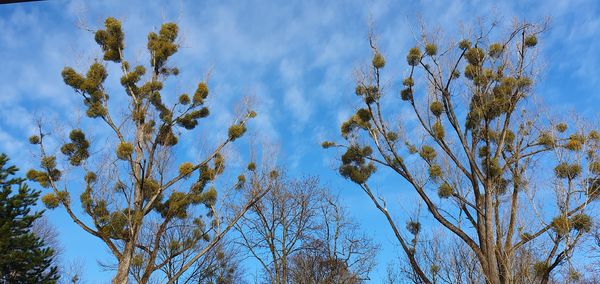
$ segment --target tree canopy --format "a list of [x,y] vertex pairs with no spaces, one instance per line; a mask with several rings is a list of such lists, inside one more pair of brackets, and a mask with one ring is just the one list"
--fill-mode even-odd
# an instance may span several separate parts
[[[223,148],[246,133],[246,122],[257,114],[249,109],[239,115],[227,129],[227,136],[203,157],[194,161],[187,157],[178,157],[176,148],[182,135],[202,135],[192,132],[210,113],[206,103],[209,98],[208,81],[200,81],[192,95],[184,93],[175,98],[162,95],[167,80],[180,74],[179,68],[169,65],[169,60],[179,49],[178,37],[179,27],[173,23],[164,23],[157,32],[150,32],[147,37],[148,65],[133,66],[125,58],[125,36],[119,20],[111,17],[105,20],[103,29],[94,31],[94,38],[104,56],[95,60],[84,73],[67,66],[62,71],[63,82],[72,88],[74,94],[80,97],[85,108],[87,117],[106,127],[109,131],[108,144],[104,144],[95,150],[89,134],[81,128],[71,130],[67,140],[59,149],[48,149],[46,140],[54,137],[39,124],[39,133],[30,137],[30,143],[39,147],[40,168],[30,170],[26,176],[49,190],[41,199],[48,209],[64,207],[69,216],[85,231],[104,242],[116,260],[114,283],[126,283],[134,267],[138,283],[148,283],[155,272],[160,271],[185,252],[203,246],[196,255],[190,256],[167,281],[174,282],[215,245],[239,218],[235,218],[222,230],[218,227],[222,220],[216,205],[218,192],[214,180],[224,172],[226,163]],[[80,175],[79,182],[83,182],[85,189],[80,193],[79,202],[87,218],[82,218],[73,207],[71,194],[77,186],[63,174],[72,170]],[[117,64],[123,93],[109,95],[107,84],[109,64]],[[166,241],[170,230],[177,229],[176,223],[187,218],[193,227],[183,239]],[[173,170],[172,161],[188,159]],[[160,255],[165,244],[171,247],[167,255]],[[258,193],[246,202],[250,204],[260,197]],[[119,103],[110,103],[117,96]],[[232,187],[240,181],[232,181]],[[57,150],[63,155],[56,155]]]
[[[323,142],[323,148],[337,147],[343,149],[339,174],[359,185],[386,218],[408,259],[417,283],[434,283],[439,276],[439,265],[420,261],[418,239],[422,232],[421,221],[406,217],[406,231],[394,218],[394,212],[388,211],[386,201],[378,197],[369,186],[369,178],[385,169],[405,180],[397,190],[411,190],[427,209],[430,218],[470,248],[487,283],[548,282],[555,268],[563,263],[568,263],[578,245],[590,231],[592,225],[591,212],[598,197],[598,164],[600,136],[596,130],[570,122],[559,122],[544,116],[530,104],[535,92],[534,83],[539,71],[535,58],[538,38],[546,26],[517,21],[510,31],[504,33],[492,28],[482,26],[461,39],[445,42],[424,32],[417,45],[406,53],[406,76],[398,93],[389,93],[382,78],[387,62],[372,36],[368,37],[372,53],[371,65],[358,73],[355,94],[363,103],[340,128],[344,143]],[[524,246],[537,243],[537,256],[523,271],[517,267]],[[400,112],[391,106],[393,100],[399,100],[415,117],[416,123],[398,116]],[[545,212],[555,214],[550,217],[537,214],[535,204],[545,199]],[[552,179],[553,183],[546,183],[545,177]],[[554,201],[556,205],[552,208],[549,201]]]
[[54,251],[41,237],[34,234],[32,230],[36,220],[42,217],[43,211],[32,211],[38,200],[40,192],[31,188],[25,183],[25,179],[14,177],[18,171],[16,167],[9,164],[9,158],[4,154],[0,154],[0,185],[1,189],[0,196],[0,282],[5,283],[56,283],[59,278],[58,268],[53,265]]

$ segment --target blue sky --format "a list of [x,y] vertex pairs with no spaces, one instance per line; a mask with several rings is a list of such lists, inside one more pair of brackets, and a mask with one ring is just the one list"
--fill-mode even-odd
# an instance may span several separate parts
[[[369,23],[373,22],[381,50],[386,57],[387,81],[396,86],[407,72],[404,56],[413,43],[420,19],[431,28],[444,28],[446,36],[460,35],[460,25],[474,23],[474,17],[497,17],[502,25],[508,25],[516,16],[534,22],[550,17],[550,29],[540,37],[540,59],[544,66],[537,88],[537,102],[561,117],[574,113],[597,122],[597,109],[600,103],[600,4],[596,1],[552,1],[519,1],[499,3],[492,1],[52,1],[0,6],[0,152],[8,153],[23,170],[32,167],[32,149],[27,142],[27,137],[34,133],[34,118],[42,116],[47,123],[70,128],[77,124],[90,125],[89,119],[81,118],[82,102],[62,81],[59,73],[66,64],[82,70],[100,54],[91,34],[77,26],[100,27],[105,17],[112,16],[123,21],[128,57],[144,63],[146,34],[169,20],[180,26],[183,47],[173,60],[183,73],[171,85],[169,90],[189,92],[210,71],[212,125],[227,125],[233,120],[236,105],[249,95],[259,116],[251,123],[250,133],[259,139],[280,147],[278,162],[288,167],[291,174],[319,175],[323,183],[336,191],[358,221],[382,246],[378,269],[371,275],[377,280],[384,275],[386,262],[392,259],[396,244],[382,217],[356,186],[344,180],[335,172],[336,152],[321,150],[320,141],[339,138],[339,125],[360,102],[354,95],[353,69],[370,61],[370,50],[366,39]],[[85,277],[88,283],[105,283],[111,274],[101,271],[95,260],[110,260],[103,245],[71,224],[62,209],[48,213],[50,221],[59,228],[65,249],[63,259],[81,259],[85,265]],[[413,209],[406,204],[415,200],[414,195],[393,187],[397,180],[383,172],[374,177],[373,184],[388,200],[401,220]],[[206,134],[210,144],[225,136],[226,129]],[[197,146],[189,142],[186,154],[196,155]],[[244,160],[245,149],[235,147],[231,150]],[[116,83],[113,87],[115,93],[119,91]],[[405,111],[398,105],[399,114]],[[255,273],[250,264],[249,272]]]

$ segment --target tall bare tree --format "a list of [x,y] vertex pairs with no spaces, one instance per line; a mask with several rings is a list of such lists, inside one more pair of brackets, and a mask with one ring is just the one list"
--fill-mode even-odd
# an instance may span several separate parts
[[[214,214],[218,191],[213,180],[225,170],[225,160],[221,150],[245,133],[247,121],[257,114],[249,110],[239,114],[228,130],[228,135],[202,157],[173,167],[173,162],[191,159],[177,155],[177,146],[180,137],[194,135],[194,141],[202,141],[203,133],[193,132],[201,119],[210,115],[207,105],[209,91],[206,79],[199,83],[193,95],[182,94],[175,98],[162,95],[166,80],[179,74],[179,69],[170,65],[169,60],[178,50],[178,26],[173,23],[163,24],[158,32],[149,32],[147,44],[149,58],[148,67],[131,65],[125,58],[125,37],[119,20],[107,17],[104,28],[92,32],[104,56],[95,61],[83,75],[69,66],[62,71],[63,80],[82,100],[88,117],[96,121],[98,127],[105,126],[111,134],[92,151],[94,143],[82,129],[75,129],[70,132],[68,141],[59,148],[65,159],[64,165],[57,163],[57,157],[47,143],[50,135],[41,125],[38,133],[29,139],[32,144],[39,146],[40,168],[28,171],[27,177],[51,191],[41,198],[48,208],[63,207],[74,222],[85,231],[103,242],[116,259],[116,272],[112,283],[127,283],[133,265],[143,262],[138,283],[147,283],[153,273],[161,271],[166,262],[157,262],[165,236],[180,219],[193,218],[194,234],[187,236],[176,254],[203,242],[206,248],[195,252],[168,281],[174,282],[199,259],[211,249],[260,195],[251,196],[230,223],[217,231],[217,222],[210,221]],[[79,216],[70,197],[80,185],[62,176],[69,171],[81,174],[84,189],[79,198],[86,217]],[[120,73],[121,94],[110,94],[104,82],[108,77],[107,64],[115,64]],[[142,234],[149,231],[154,234]]]
[[289,275],[289,262],[291,255],[304,248],[303,239],[317,228],[314,216],[318,206],[318,201],[323,197],[318,189],[317,179],[295,180],[288,180],[279,176],[278,171],[258,170],[253,162],[247,167],[255,173],[248,182],[248,192],[270,190],[268,194],[261,200],[257,202],[235,227],[241,238],[240,242],[261,265],[265,275],[265,280],[271,283],[288,283]]
[[[386,218],[420,283],[436,283],[418,260],[409,236],[421,229],[421,223],[408,220],[405,232],[388,209],[385,199],[378,197],[369,184],[369,178],[379,170],[387,169],[403,179],[405,183],[389,185],[400,190],[411,190],[425,205],[432,221],[454,235],[472,251],[487,283],[518,283],[518,251],[529,244],[539,243],[537,260],[528,267],[536,272],[534,282],[547,283],[557,267],[569,260],[591,227],[594,204],[599,195],[600,160],[598,155],[600,135],[597,131],[577,125],[574,121],[559,123],[539,112],[529,103],[534,95],[534,84],[538,66],[535,62],[538,37],[545,27],[516,21],[507,32],[500,32],[494,23],[491,28],[480,26],[460,40],[444,42],[424,33],[415,47],[410,49],[406,57],[408,66],[399,95],[388,94],[388,87],[396,84],[381,81],[386,62],[372,35],[369,40],[373,53],[371,65],[358,73],[356,91],[363,104],[340,128],[344,143],[324,142],[323,148],[337,147],[343,150],[339,173],[359,186]],[[416,118],[416,124],[399,116],[395,99],[400,99]],[[415,129],[409,133],[402,132],[408,129]]]
[[292,257],[291,274],[292,283],[310,283],[314,284],[325,283],[360,283],[370,279],[369,275],[376,264],[375,258],[379,247],[365,234],[361,230],[357,223],[350,218],[347,211],[337,199],[325,192],[317,212],[316,219],[319,225],[317,230],[305,239],[306,249],[297,253]]
[[253,163],[248,166],[255,174],[248,184],[251,188],[246,192],[261,191],[270,188],[268,194],[253,206],[236,226],[237,231],[241,237],[240,244],[261,264],[267,283],[356,283],[366,280],[375,263],[374,257],[377,250],[371,239],[361,232],[356,224],[346,216],[344,208],[319,184],[318,179],[313,177],[294,179],[281,175],[277,171],[257,170]]

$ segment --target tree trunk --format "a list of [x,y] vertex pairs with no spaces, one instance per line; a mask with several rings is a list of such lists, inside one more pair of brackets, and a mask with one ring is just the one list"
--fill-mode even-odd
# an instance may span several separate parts
[[287,284],[287,256],[285,256],[282,260],[282,269],[281,280],[282,284]]
[[493,206],[492,202],[491,193],[486,193],[485,198],[486,215],[485,218],[485,235],[486,249],[486,256],[487,266],[484,272],[486,276],[486,282],[490,284],[500,284],[498,265],[495,248],[493,219],[492,216]]
[[139,284],[145,284],[149,282],[150,274],[144,274],[141,279]]
[[130,240],[130,241],[126,243],[122,256],[119,262],[116,275],[113,279],[112,284],[127,284],[128,282],[129,271],[134,251],[134,241]]

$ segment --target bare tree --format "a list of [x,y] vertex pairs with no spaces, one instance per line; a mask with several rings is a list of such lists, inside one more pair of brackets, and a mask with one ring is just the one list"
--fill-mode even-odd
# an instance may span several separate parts
[[318,213],[316,217],[320,227],[304,241],[307,245],[306,249],[295,254],[292,258],[291,272],[293,283],[359,283],[370,279],[369,275],[376,263],[375,258],[378,248],[366,234],[362,233],[358,224],[350,218],[346,209],[339,205],[340,201],[324,192],[325,196],[319,204]]
[[62,254],[63,250],[63,247],[59,239],[59,234],[56,228],[53,224],[49,222],[48,218],[44,214],[33,222],[32,231],[35,235],[41,238],[44,242],[46,244],[54,250],[55,257],[53,260],[55,266],[60,266],[58,260]]
[[[197,224],[198,220],[187,218],[172,223],[162,237],[157,258],[157,265],[164,274],[154,276],[150,280],[156,283],[164,283],[172,280],[172,283],[242,283],[240,260],[235,254],[235,249],[228,240],[224,239],[219,242],[210,250],[202,254],[201,258],[197,259],[189,269],[177,279],[175,277],[191,259],[205,249],[211,235],[206,232],[197,229],[204,226]],[[141,282],[147,263],[143,258],[145,253],[140,249],[132,264],[131,275],[136,282]],[[142,235],[152,235],[154,232],[146,232]],[[227,225],[228,220],[223,219]]]
[[347,215],[346,210],[319,184],[318,179],[312,177],[297,179],[288,178],[268,169],[256,170],[254,165],[250,163],[249,168],[256,173],[247,185],[255,189],[270,188],[269,193],[261,200],[255,204],[236,226],[241,245],[260,263],[265,276],[263,280],[270,283],[358,283],[369,278],[369,274],[375,264],[375,255],[378,248]]
[[60,269],[61,274],[61,278],[59,282],[65,284],[80,284],[85,283],[83,269],[84,265],[84,261],[81,259],[74,259],[67,261],[63,260]]
[[317,179],[311,178],[300,180],[290,180],[280,176],[277,171],[261,170],[257,171],[256,167],[252,162],[248,168],[255,173],[248,182],[248,192],[270,190],[268,194],[261,200],[257,202],[235,227],[241,238],[240,244],[244,246],[253,257],[259,261],[265,273],[266,280],[272,283],[288,283],[289,273],[289,258],[296,252],[305,248],[304,239],[318,228],[315,217],[320,201],[323,197],[322,192],[319,188]]

